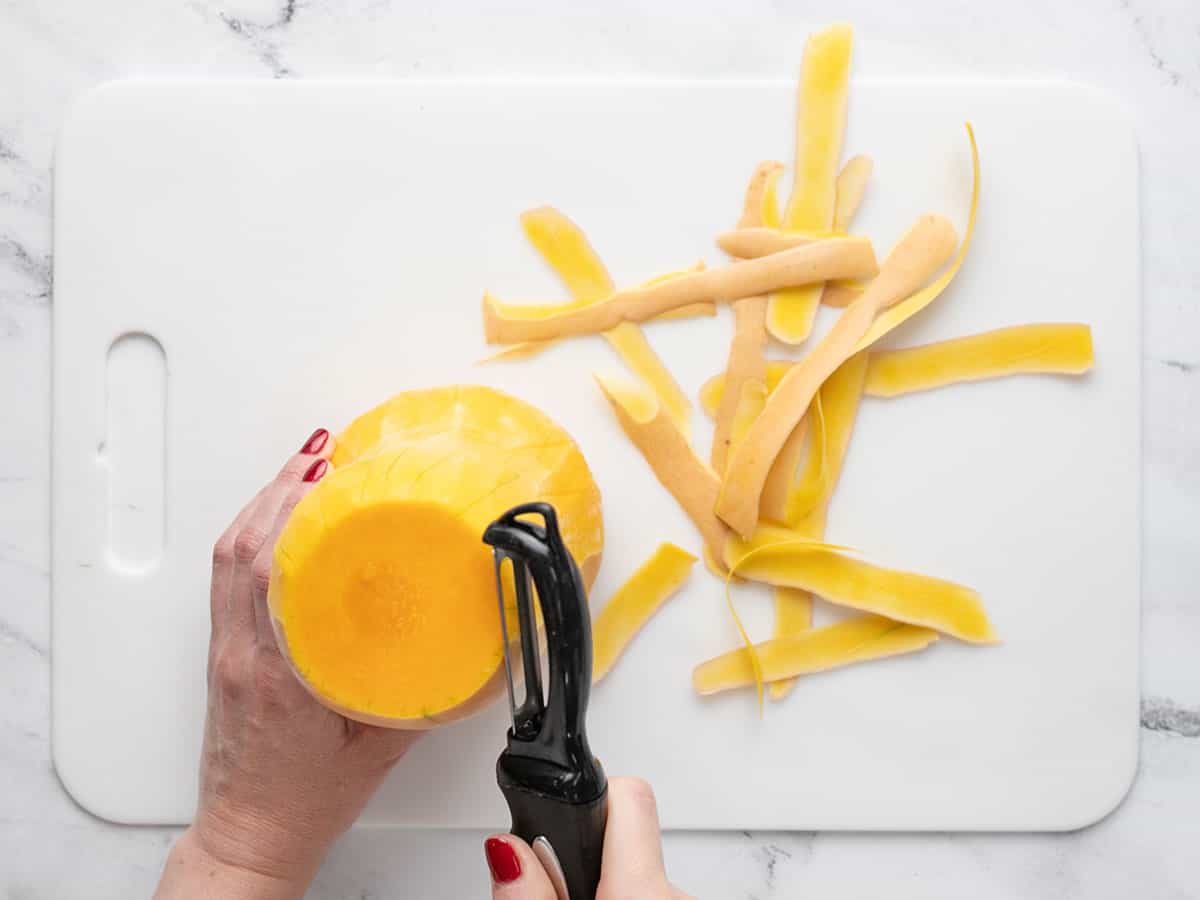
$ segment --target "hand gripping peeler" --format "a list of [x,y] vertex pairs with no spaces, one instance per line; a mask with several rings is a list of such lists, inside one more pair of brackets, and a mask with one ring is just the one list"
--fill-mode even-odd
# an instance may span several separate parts
[[[512,726],[507,735],[507,746],[497,760],[497,781],[512,814],[511,832],[530,844],[551,877],[560,900],[594,900],[599,880],[607,810],[607,778],[589,747],[585,724],[592,672],[591,626],[585,590],[578,568],[562,541],[554,508],[545,502],[516,506],[487,527],[482,540],[493,547]],[[505,600],[510,588],[515,594],[525,695],[518,706],[514,688],[508,624],[511,606]],[[544,691],[539,648],[539,618],[535,610],[531,579],[544,626],[548,661],[548,692]],[[511,584],[505,578],[506,561],[511,571]]]

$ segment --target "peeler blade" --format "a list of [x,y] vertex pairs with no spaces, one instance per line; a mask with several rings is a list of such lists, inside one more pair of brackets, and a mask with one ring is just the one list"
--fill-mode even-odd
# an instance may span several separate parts
[[[494,555],[501,629],[504,636],[503,643],[505,670],[513,731],[516,736],[527,738],[540,732],[545,710],[545,704],[538,636],[538,619],[534,605],[534,591],[527,565],[524,561],[497,548]],[[515,595],[513,606],[517,612],[523,679],[523,700],[517,704],[511,656],[512,648],[508,623],[507,587],[503,572],[505,559],[509,563]]]

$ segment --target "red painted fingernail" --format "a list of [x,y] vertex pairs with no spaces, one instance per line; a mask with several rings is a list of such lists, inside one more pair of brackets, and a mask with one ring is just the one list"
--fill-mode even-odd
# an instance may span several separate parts
[[329,431],[323,428],[318,428],[310,437],[303,446],[300,452],[303,454],[313,454],[318,453],[323,449],[327,442],[330,435]]
[[521,867],[519,858],[516,852],[510,844],[499,838],[490,838],[485,841],[485,852],[493,880],[496,884],[508,884],[519,878],[521,874]]
[[308,483],[317,482],[325,475],[329,465],[327,460],[323,459],[317,459],[309,468],[303,477],[303,482]]

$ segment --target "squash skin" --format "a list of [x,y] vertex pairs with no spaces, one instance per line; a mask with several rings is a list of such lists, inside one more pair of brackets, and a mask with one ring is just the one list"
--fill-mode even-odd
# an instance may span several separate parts
[[[565,542],[578,561],[585,585],[590,587],[598,571],[604,538],[599,490],[578,447],[556,423],[523,401],[486,387],[462,385],[402,393],[358,418],[337,439],[331,471],[296,507],[275,549],[268,603],[279,649],[306,688],[324,705],[353,720],[391,728],[424,730],[469,716],[495,700],[504,689],[503,657],[490,550],[480,539],[487,524],[517,503],[543,499],[556,505]],[[398,684],[406,677],[381,668],[379,658],[403,654],[407,639],[411,658],[433,659],[445,667],[448,703],[435,670],[412,696],[387,691],[389,676]],[[453,525],[448,538],[407,548],[408,527],[395,532],[372,522],[409,521],[410,514]],[[414,644],[412,635],[388,634],[389,624],[403,630],[406,616],[418,620],[418,635],[442,634],[442,644]],[[379,696],[365,697],[353,689],[371,664],[379,670]],[[430,605],[431,592],[409,587],[409,572],[418,585],[439,585],[452,608]],[[346,571],[327,561],[338,541],[348,547]],[[363,572],[377,565],[388,572],[378,590]],[[331,663],[331,647],[345,654],[345,673]],[[329,648],[319,647],[324,623],[329,623]],[[346,637],[365,622],[368,638]],[[381,643],[370,646],[377,624]],[[435,630],[424,630],[426,619],[435,620]],[[360,604],[365,618],[354,624]],[[486,626],[479,615],[493,613]]]

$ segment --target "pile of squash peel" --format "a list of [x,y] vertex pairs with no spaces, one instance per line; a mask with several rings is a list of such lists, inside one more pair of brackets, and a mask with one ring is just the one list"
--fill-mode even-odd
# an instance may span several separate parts
[[[784,164],[767,160],[754,168],[735,227],[714,237],[730,260],[721,266],[692,265],[631,288],[618,288],[579,227],[551,206],[530,210],[520,220],[530,242],[567,287],[572,300],[557,304],[510,304],[484,294],[484,334],[490,344],[508,345],[494,359],[528,359],[557,340],[601,333],[628,367],[631,378],[595,377],[621,428],[695,526],[700,539],[700,555],[664,543],[603,607],[595,623],[595,679],[603,678],[642,626],[685,583],[699,556],[724,583],[742,645],[696,666],[692,686],[701,696],[746,686],[782,700],[803,675],[924,649],[943,635],[977,645],[999,640],[977,592],[956,583],[870,564],[855,551],[825,542],[826,521],[863,398],[893,398],[948,385],[1022,374],[1080,375],[1093,367],[1092,333],[1086,324],[1026,324],[905,349],[875,350],[877,341],[938,300],[966,260],[974,231],[980,195],[979,153],[968,123],[972,185],[964,235],[939,213],[925,213],[879,261],[869,238],[849,233],[874,167],[862,154],[841,164],[851,66],[852,29],[840,23],[813,34],[806,43],[798,87],[796,143],[789,200],[781,205],[778,190]],[[724,365],[700,390],[700,406],[713,419],[714,439],[706,461],[692,445],[691,402],[644,335],[643,322],[715,315],[722,304],[732,307],[733,331]],[[772,637],[754,643],[742,625],[728,591],[742,579],[771,586],[775,600]],[[813,627],[813,603],[817,599],[856,613],[833,624]],[[840,312],[832,326],[814,340],[813,323],[820,305]],[[771,345],[798,346],[812,344],[794,359],[768,359]]]

